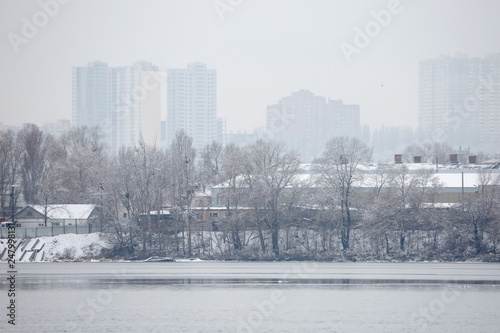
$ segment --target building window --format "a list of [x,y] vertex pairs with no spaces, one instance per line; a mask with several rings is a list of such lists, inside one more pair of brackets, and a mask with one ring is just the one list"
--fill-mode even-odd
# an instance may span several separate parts
[[217,218],[218,217],[218,213],[216,212],[211,212],[210,215],[211,218]]
[[32,216],[32,211],[27,211],[26,215],[28,216]]

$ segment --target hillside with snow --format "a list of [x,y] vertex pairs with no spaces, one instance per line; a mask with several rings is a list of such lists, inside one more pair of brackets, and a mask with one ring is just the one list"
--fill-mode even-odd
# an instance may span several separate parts
[[[15,253],[16,262],[34,262],[47,261],[84,259],[88,259],[100,256],[101,250],[107,248],[111,247],[110,243],[108,239],[109,235],[101,233],[92,233],[90,234],[65,234],[52,237],[43,237],[19,240],[16,240],[16,255]],[[7,243],[7,239],[0,239],[0,261],[6,261],[8,256]]]

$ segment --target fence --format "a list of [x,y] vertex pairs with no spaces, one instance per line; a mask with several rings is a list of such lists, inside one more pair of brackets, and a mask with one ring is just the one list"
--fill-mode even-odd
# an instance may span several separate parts
[[[113,232],[112,228],[108,226],[102,226],[102,230],[100,225],[86,225],[76,226],[73,225],[69,226],[45,227],[24,228],[22,227],[16,227],[16,238],[32,238],[48,236],[54,236],[62,234],[88,234],[98,232]],[[8,228],[3,228],[3,226],[0,230],[0,238],[8,238]]]

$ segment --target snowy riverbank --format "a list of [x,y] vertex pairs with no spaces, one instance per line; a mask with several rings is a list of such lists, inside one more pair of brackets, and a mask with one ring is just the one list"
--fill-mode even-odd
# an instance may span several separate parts
[[[20,240],[16,240],[16,262],[27,262],[31,261],[35,262],[65,260],[65,259],[78,260],[95,258],[100,256],[102,249],[110,248],[111,245],[108,239],[108,235],[101,233],[92,233],[90,234],[66,234],[49,237],[42,237]],[[7,260],[7,239],[0,239],[0,260],[3,261]]]

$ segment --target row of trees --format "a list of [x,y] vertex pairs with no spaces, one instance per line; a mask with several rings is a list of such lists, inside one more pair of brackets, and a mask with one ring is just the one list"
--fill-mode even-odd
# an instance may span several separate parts
[[[490,172],[484,171],[478,174],[478,192],[472,195],[466,195],[458,205],[444,207],[433,204],[442,189],[432,170],[410,171],[406,165],[380,165],[369,172],[359,172],[371,158],[371,149],[356,138],[334,138],[329,141],[322,156],[311,165],[301,165],[299,156],[279,143],[264,139],[243,147],[231,145],[223,147],[213,142],[197,153],[192,146],[192,139],[183,132],[179,131],[168,149],[163,150],[141,143],[134,149],[123,149],[115,156],[107,156],[98,129],[74,128],[57,138],[44,134],[34,125],[27,125],[17,133],[6,131],[0,133],[0,186],[2,215],[9,216],[14,200],[22,193],[28,204],[49,205],[55,203],[92,203],[101,207],[102,222],[113,228],[116,256],[157,255],[252,258],[329,258],[339,256],[361,256],[376,258],[392,256],[444,257],[454,259],[496,252],[500,227],[500,198],[498,178]],[[224,213],[205,221],[191,203],[200,195],[210,196],[211,188],[213,203],[224,207]],[[12,199],[10,185],[17,184]],[[170,214],[160,214],[166,205]],[[168,216],[167,220],[159,221],[159,216]]]

